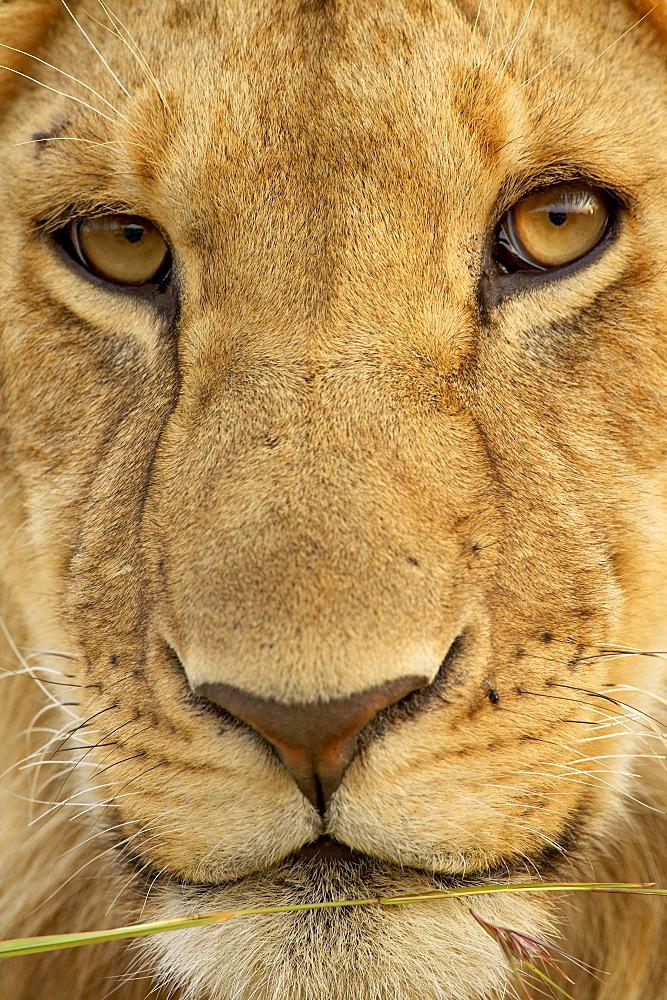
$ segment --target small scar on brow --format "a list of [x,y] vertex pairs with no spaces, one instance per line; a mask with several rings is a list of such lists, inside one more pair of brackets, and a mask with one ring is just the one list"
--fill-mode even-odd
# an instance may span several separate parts
[[37,131],[32,134],[31,139],[36,145],[35,155],[39,155],[40,152],[50,140],[57,138],[64,131],[68,124],[66,120],[62,120],[52,126],[50,130],[46,131]]

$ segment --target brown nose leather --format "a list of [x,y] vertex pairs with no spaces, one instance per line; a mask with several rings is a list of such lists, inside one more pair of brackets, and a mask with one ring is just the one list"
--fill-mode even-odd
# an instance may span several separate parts
[[319,811],[325,810],[356,750],[358,734],[377,712],[396,703],[412,692],[430,684],[428,677],[405,676],[348,697],[321,703],[307,703],[287,704],[258,697],[224,683],[204,683],[194,688],[198,695],[218,705],[253,728],[275,747],[284,765],[291,773],[300,790]]

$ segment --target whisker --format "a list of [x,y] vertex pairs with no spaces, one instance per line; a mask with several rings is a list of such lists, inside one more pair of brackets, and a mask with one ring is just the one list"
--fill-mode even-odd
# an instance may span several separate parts
[[546,64],[542,68],[520,84],[521,88],[527,86],[531,83],[558,61],[562,56],[572,48],[572,43],[569,43]]
[[477,29],[479,22],[483,4],[485,0],[479,0],[477,11],[475,19],[472,30],[474,34]]
[[[0,673],[0,679],[11,678],[19,676],[29,676],[34,679],[34,671],[39,670],[45,673],[51,673],[63,676],[62,672],[54,668],[50,668],[38,666],[28,666],[21,670],[2,670]],[[49,680],[45,678],[51,684],[63,683]],[[67,684],[66,686],[77,686]]]
[[[10,144],[10,148],[26,145],[32,145],[36,143],[50,143],[62,141],[77,142],[85,143],[90,146],[95,147],[107,147],[117,145],[124,146],[129,145],[133,145],[145,151],[147,147],[143,144],[129,139],[101,141],[81,137],[71,136],[45,136],[22,141]],[[41,653],[35,655],[67,656],[67,654],[47,653],[49,654]],[[77,659],[77,657],[67,657],[71,659]],[[32,656],[26,658],[31,660]]]
[[[112,910],[118,899],[127,888],[137,878],[137,874],[147,868],[151,867],[150,861],[146,861],[138,870],[133,871],[131,875],[118,891],[106,910],[107,915]],[[151,824],[151,831],[156,830],[152,835],[142,842],[139,849],[140,854],[145,849],[146,845],[160,837],[170,834],[179,833],[178,828],[160,827],[157,831],[154,824]],[[147,833],[148,831],[139,831],[131,837],[125,839],[119,849],[121,853],[128,845],[128,844],[142,833]],[[159,815],[158,820],[164,817],[167,813]],[[167,812],[172,812],[175,810],[171,810]]]
[[110,74],[121,89],[132,102],[134,100],[129,92],[122,83],[107,61],[92,40],[81,24],[75,16],[65,0],[60,1],[70,16]]
[[514,39],[508,48],[505,58],[500,68],[500,72],[504,71],[520,40],[527,27],[532,12],[534,7],[535,0],[530,0],[530,2],[526,13]]
[[493,4],[492,13],[489,31],[487,41],[487,50],[491,50],[490,49],[495,27],[497,12],[497,0],[493,0]]
[[92,87],[81,80],[41,58],[31,53],[0,42],[0,47],[31,58],[57,73],[71,80],[91,93],[99,99],[116,114],[127,121],[130,121],[120,111],[97,91]]
[[554,93],[536,105],[529,109],[530,113],[537,111],[546,104],[556,99],[571,87],[583,75],[615,46],[649,16],[652,11],[648,11],[612,42],[603,49],[598,55],[588,62],[580,72],[570,81]]
[[[22,666],[27,669],[32,678],[50,702],[51,702],[63,711],[63,707],[53,695],[45,686],[45,685],[34,673],[19,650],[5,623],[4,618],[0,616],[0,629],[4,635],[10,648]],[[76,718],[76,714],[64,708],[65,713],[70,715],[72,718]]]
[[[507,825],[516,829],[520,829],[532,833],[541,838],[557,850],[562,853],[564,849],[561,845],[554,841],[547,835],[540,831],[526,825],[511,822]],[[514,820],[516,817],[503,811],[496,806],[493,806],[477,796],[470,794],[466,797],[471,801],[474,801],[483,806],[495,815],[500,816],[508,820]]]
[[[629,711],[650,721],[657,724],[657,721],[647,714],[632,706],[624,703],[607,695],[581,688],[573,687],[569,685],[559,684],[554,682],[549,685],[552,687],[560,687],[583,693],[594,697],[598,697],[613,704],[617,707],[628,709]],[[579,699],[533,691],[526,689],[522,689],[522,693],[530,696],[573,703],[582,706],[586,705],[587,709],[606,718],[610,718],[604,712],[599,709],[591,707]],[[632,717],[625,716],[621,716],[617,718],[627,719]]]
[[[41,760],[23,764],[18,770],[23,771],[35,767],[41,768],[53,765],[63,767],[63,760],[50,760]],[[82,761],[77,761],[65,762],[67,770],[58,773],[70,773],[75,767],[80,765],[94,767],[100,766],[97,762],[91,761]],[[54,776],[50,776],[51,781]]]
[[80,658],[74,654],[67,653],[62,651],[48,650],[42,650],[34,649],[30,647],[26,647],[23,651],[28,654],[25,658],[28,660],[38,656],[45,656],[61,658],[74,661],[78,660]]
[[645,695],[652,698],[662,705],[667,706],[667,700],[654,692],[649,692],[630,685],[622,684],[614,684],[611,690],[616,690],[633,691],[637,693]]
[[[607,697],[603,700],[609,701],[616,707],[627,708],[631,714],[610,716],[606,713],[597,709],[593,709],[594,713],[602,716],[602,720],[588,723],[591,731],[597,731],[595,736],[577,738],[575,742],[591,741],[606,738],[618,738],[622,733],[616,732],[603,735],[599,735],[599,729],[619,728],[625,733],[644,744],[648,750],[652,751],[652,747],[646,743],[647,735],[665,742],[665,735],[659,726],[654,734],[645,734],[632,727],[631,723],[639,723],[645,720],[655,724],[655,720],[631,706],[625,705],[617,700]],[[537,692],[524,692],[534,696],[567,701],[573,701],[578,704],[582,702],[578,699],[568,698],[564,696],[542,694]],[[573,687],[569,685],[559,685],[554,682],[553,687],[561,686],[572,690],[586,693],[587,689]],[[629,752],[628,756],[634,756],[633,752]],[[580,720],[567,720],[572,723]]]
[[577,691],[591,697],[598,698],[608,702],[617,707],[624,708],[646,720],[656,726],[659,733],[667,738],[667,734],[665,734],[660,725],[659,721],[649,714],[634,706],[615,698],[608,694],[601,692],[565,684],[554,683],[552,686]]
[[11,72],[54,93],[76,102],[82,105],[113,124],[117,124],[116,120],[84,100],[67,93],[59,90],[19,70],[9,66],[0,64],[0,70]]
[[45,898],[40,900],[39,904],[31,911],[27,915],[31,915],[44,906],[85,870],[89,866],[97,862],[106,855],[117,850],[116,845],[112,846],[85,861],[80,867],[67,878],[54,890]]
[[118,703],[114,703],[113,705],[107,706],[88,717],[73,728],[68,731],[63,741],[63,744],[68,739],[72,737],[82,729],[88,727],[93,720],[98,718],[107,712],[119,709]]
[[112,807],[112,803],[104,803],[97,800],[91,803],[76,802],[74,800],[83,795],[91,794],[102,789],[111,789],[118,781],[110,781],[96,785],[80,787],[69,796],[63,799],[40,801],[40,804],[48,805],[50,808],[46,810],[36,818],[30,821],[29,826],[44,820],[51,814],[66,806],[73,806],[77,808],[84,806],[86,810],[101,809],[108,807]]
[[[169,105],[157,79],[141,50],[128,28],[110,8],[104,0],[98,0],[103,10],[111,21],[117,37],[121,39],[128,48],[143,69],[147,77],[155,88],[164,107],[170,111]],[[98,21],[104,27],[111,31],[107,26]],[[88,16],[92,17],[90,12]]]
[[[510,786],[496,782],[491,783],[485,783],[484,786],[491,789],[495,789],[500,788],[513,791],[517,791],[525,795],[535,797],[539,799],[543,798],[543,791],[533,791],[516,786]],[[560,818],[561,814],[559,810],[544,805],[540,805],[539,808],[540,813],[547,812],[554,814]]]
[[[660,815],[665,815],[665,811],[649,804],[639,799],[626,790],[606,781],[595,773],[570,768],[571,774],[550,775],[547,773],[535,771],[536,772],[525,771],[517,772],[520,774],[554,778],[576,784],[581,784],[590,787],[596,787],[594,783],[582,780],[585,777],[589,776],[602,785],[612,789],[615,793],[620,794],[642,807],[647,809]],[[547,761],[539,762],[541,766],[564,766]],[[575,774],[580,777],[574,777]]]
[[[575,742],[580,743],[585,743],[595,741],[599,741],[607,739],[617,739],[619,735],[618,733],[610,733],[606,734],[576,738]],[[633,731],[629,731],[633,735],[643,740],[646,739],[658,739],[662,742],[664,742],[664,738],[658,734],[654,733],[645,733]]]
[[[663,755],[649,754],[624,754],[602,755],[594,757],[581,757],[569,762],[567,764],[594,762],[609,759],[627,759],[629,755],[633,759],[644,759],[667,760],[667,756]],[[640,775],[632,774],[633,777],[638,777]],[[626,773],[624,772],[615,772],[618,773]]]

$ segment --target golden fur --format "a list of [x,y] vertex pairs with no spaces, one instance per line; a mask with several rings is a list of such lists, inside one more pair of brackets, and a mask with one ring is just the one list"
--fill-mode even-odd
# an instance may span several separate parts
[[[463,878],[646,880],[667,884],[666,783],[660,720],[665,673],[662,659],[623,653],[667,647],[667,112],[664,4],[599,0],[221,0],[71,5],[81,24],[56,0],[6,0],[1,6],[0,440],[3,652],[0,935],[11,936],[77,929],[232,906],[409,891]],[[0,974],[2,1000],[138,1000],[159,994],[199,1000],[474,1000],[503,997],[508,973],[495,945],[459,902],[261,918],[119,946],[4,961]],[[354,759],[328,813],[326,831],[370,859],[361,866],[293,860],[294,853],[324,832],[320,818],[261,739],[207,711],[189,693],[188,680],[228,682],[284,703],[327,701],[437,666],[459,637],[436,699],[407,718],[389,717]],[[663,1000],[667,994],[666,904],[659,900],[590,896],[564,901],[535,896],[477,900],[475,909],[497,923],[552,937],[609,974],[598,979],[574,969],[576,1000]],[[623,206],[617,235],[595,261],[563,277],[496,301],[480,298],[486,249],[501,213],[532,187],[583,174],[616,193]],[[176,315],[90,281],[64,263],[48,236],[70,217],[124,210],[156,220],[173,246],[180,299]]]

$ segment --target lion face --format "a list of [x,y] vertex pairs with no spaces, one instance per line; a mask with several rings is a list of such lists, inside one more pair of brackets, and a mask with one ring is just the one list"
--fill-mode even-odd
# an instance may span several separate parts
[[[633,735],[609,698],[621,685],[656,685],[660,667],[605,654],[617,647],[659,648],[665,642],[661,603],[667,590],[666,330],[667,79],[657,38],[626,4],[561,0],[475,4],[189,4],[160,0],[144,7],[122,0],[104,28],[79,14],[94,49],[64,12],[50,31],[44,59],[81,79],[64,98],[62,74],[33,62],[29,71],[52,89],[24,85],[8,102],[3,127],[1,404],[7,558],[3,579],[36,646],[71,649],[82,720],[96,719],[86,760],[122,863],[152,914],[173,915],[194,909],[438,886],[446,882],[569,872],[610,828],[625,793],[623,768],[590,763],[633,753]],[[493,948],[457,904],[445,907],[271,921],[153,944],[163,972],[193,997],[482,997],[500,982],[479,958]],[[110,220],[124,255],[149,232],[160,268],[136,283],[95,255],[97,220]],[[549,924],[546,906],[513,901],[479,906],[531,930]],[[572,219],[592,228],[575,253],[554,228]]]

